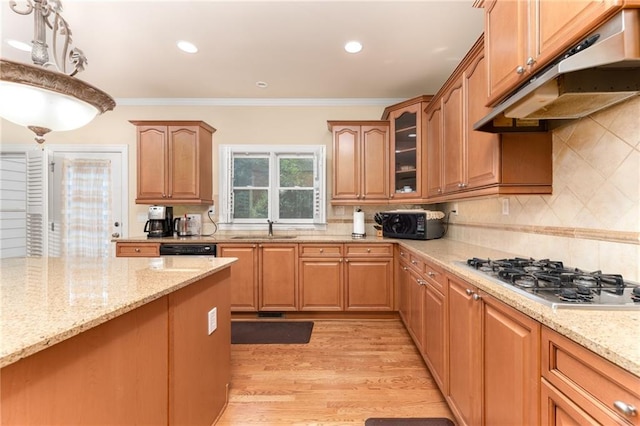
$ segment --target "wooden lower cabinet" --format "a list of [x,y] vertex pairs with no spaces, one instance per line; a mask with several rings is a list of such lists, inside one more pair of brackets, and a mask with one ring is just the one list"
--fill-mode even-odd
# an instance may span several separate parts
[[542,389],[542,424],[557,425],[617,424],[640,425],[639,409],[640,405],[640,378],[631,374],[578,344],[548,328],[543,326],[541,339]]
[[393,260],[393,244],[376,244],[372,245],[360,244],[345,244],[345,280],[346,292],[345,311],[394,311]]
[[258,244],[224,244],[218,244],[217,248],[219,257],[234,257],[239,260],[231,265],[231,269],[233,278],[231,294],[231,310],[234,312],[253,312],[258,311]]
[[446,384],[446,369],[448,361],[447,354],[447,345],[446,300],[445,296],[432,285],[429,282],[425,287],[423,299],[423,338],[422,351],[425,362],[429,368],[433,377],[440,389],[444,389]]
[[459,423],[465,425],[487,424],[506,425],[538,425],[540,416],[540,378],[539,355],[540,327],[539,323],[461,280],[449,276],[448,281],[448,297],[449,355],[447,400]]
[[298,310],[298,274],[297,251],[297,244],[288,244],[274,243],[272,244],[259,244],[259,284],[258,288],[259,300],[259,311],[293,311]]
[[342,249],[342,244],[301,244],[299,251],[299,310],[304,311],[344,311],[344,289]]

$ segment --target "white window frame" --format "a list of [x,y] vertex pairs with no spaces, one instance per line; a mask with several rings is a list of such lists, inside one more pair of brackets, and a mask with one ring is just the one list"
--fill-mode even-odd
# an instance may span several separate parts
[[[275,221],[275,226],[280,229],[303,229],[326,230],[326,158],[324,145],[293,146],[289,145],[220,145],[219,150],[220,155],[219,180],[220,189],[219,210],[219,229],[224,230],[261,230],[266,228],[267,219]],[[269,206],[268,218],[262,219],[234,219],[232,198],[233,184],[233,163],[234,155],[259,156],[268,156],[270,163],[269,190],[268,188]],[[314,217],[310,219],[280,219],[278,199],[279,189],[279,159],[285,158],[307,157],[311,155],[314,159]]]

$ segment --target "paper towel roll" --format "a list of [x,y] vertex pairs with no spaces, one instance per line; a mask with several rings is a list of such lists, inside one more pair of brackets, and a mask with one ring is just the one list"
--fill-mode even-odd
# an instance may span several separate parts
[[353,234],[362,235],[366,234],[365,233],[365,221],[364,212],[360,211],[354,211],[353,218]]

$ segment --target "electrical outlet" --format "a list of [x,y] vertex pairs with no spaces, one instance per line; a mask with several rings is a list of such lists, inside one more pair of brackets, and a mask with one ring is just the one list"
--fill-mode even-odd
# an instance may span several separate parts
[[211,335],[217,328],[217,308],[214,307],[213,309],[208,312],[208,334]]
[[454,203],[452,206],[452,210],[451,211],[453,215],[457,216],[459,213],[459,208],[458,203]]
[[208,210],[208,214],[213,215],[215,215],[215,205],[210,205],[212,206],[209,206]]
[[509,215],[509,198],[503,198],[502,201],[502,215]]

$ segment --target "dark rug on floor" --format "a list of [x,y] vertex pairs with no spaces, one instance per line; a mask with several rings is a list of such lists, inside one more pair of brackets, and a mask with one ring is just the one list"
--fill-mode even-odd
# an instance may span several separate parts
[[450,419],[444,418],[370,418],[365,421],[365,426],[454,426],[454,423]]
[[309,342],[314,323],[310,321],[233,321],[231,324],[231,344],[303,344]]

